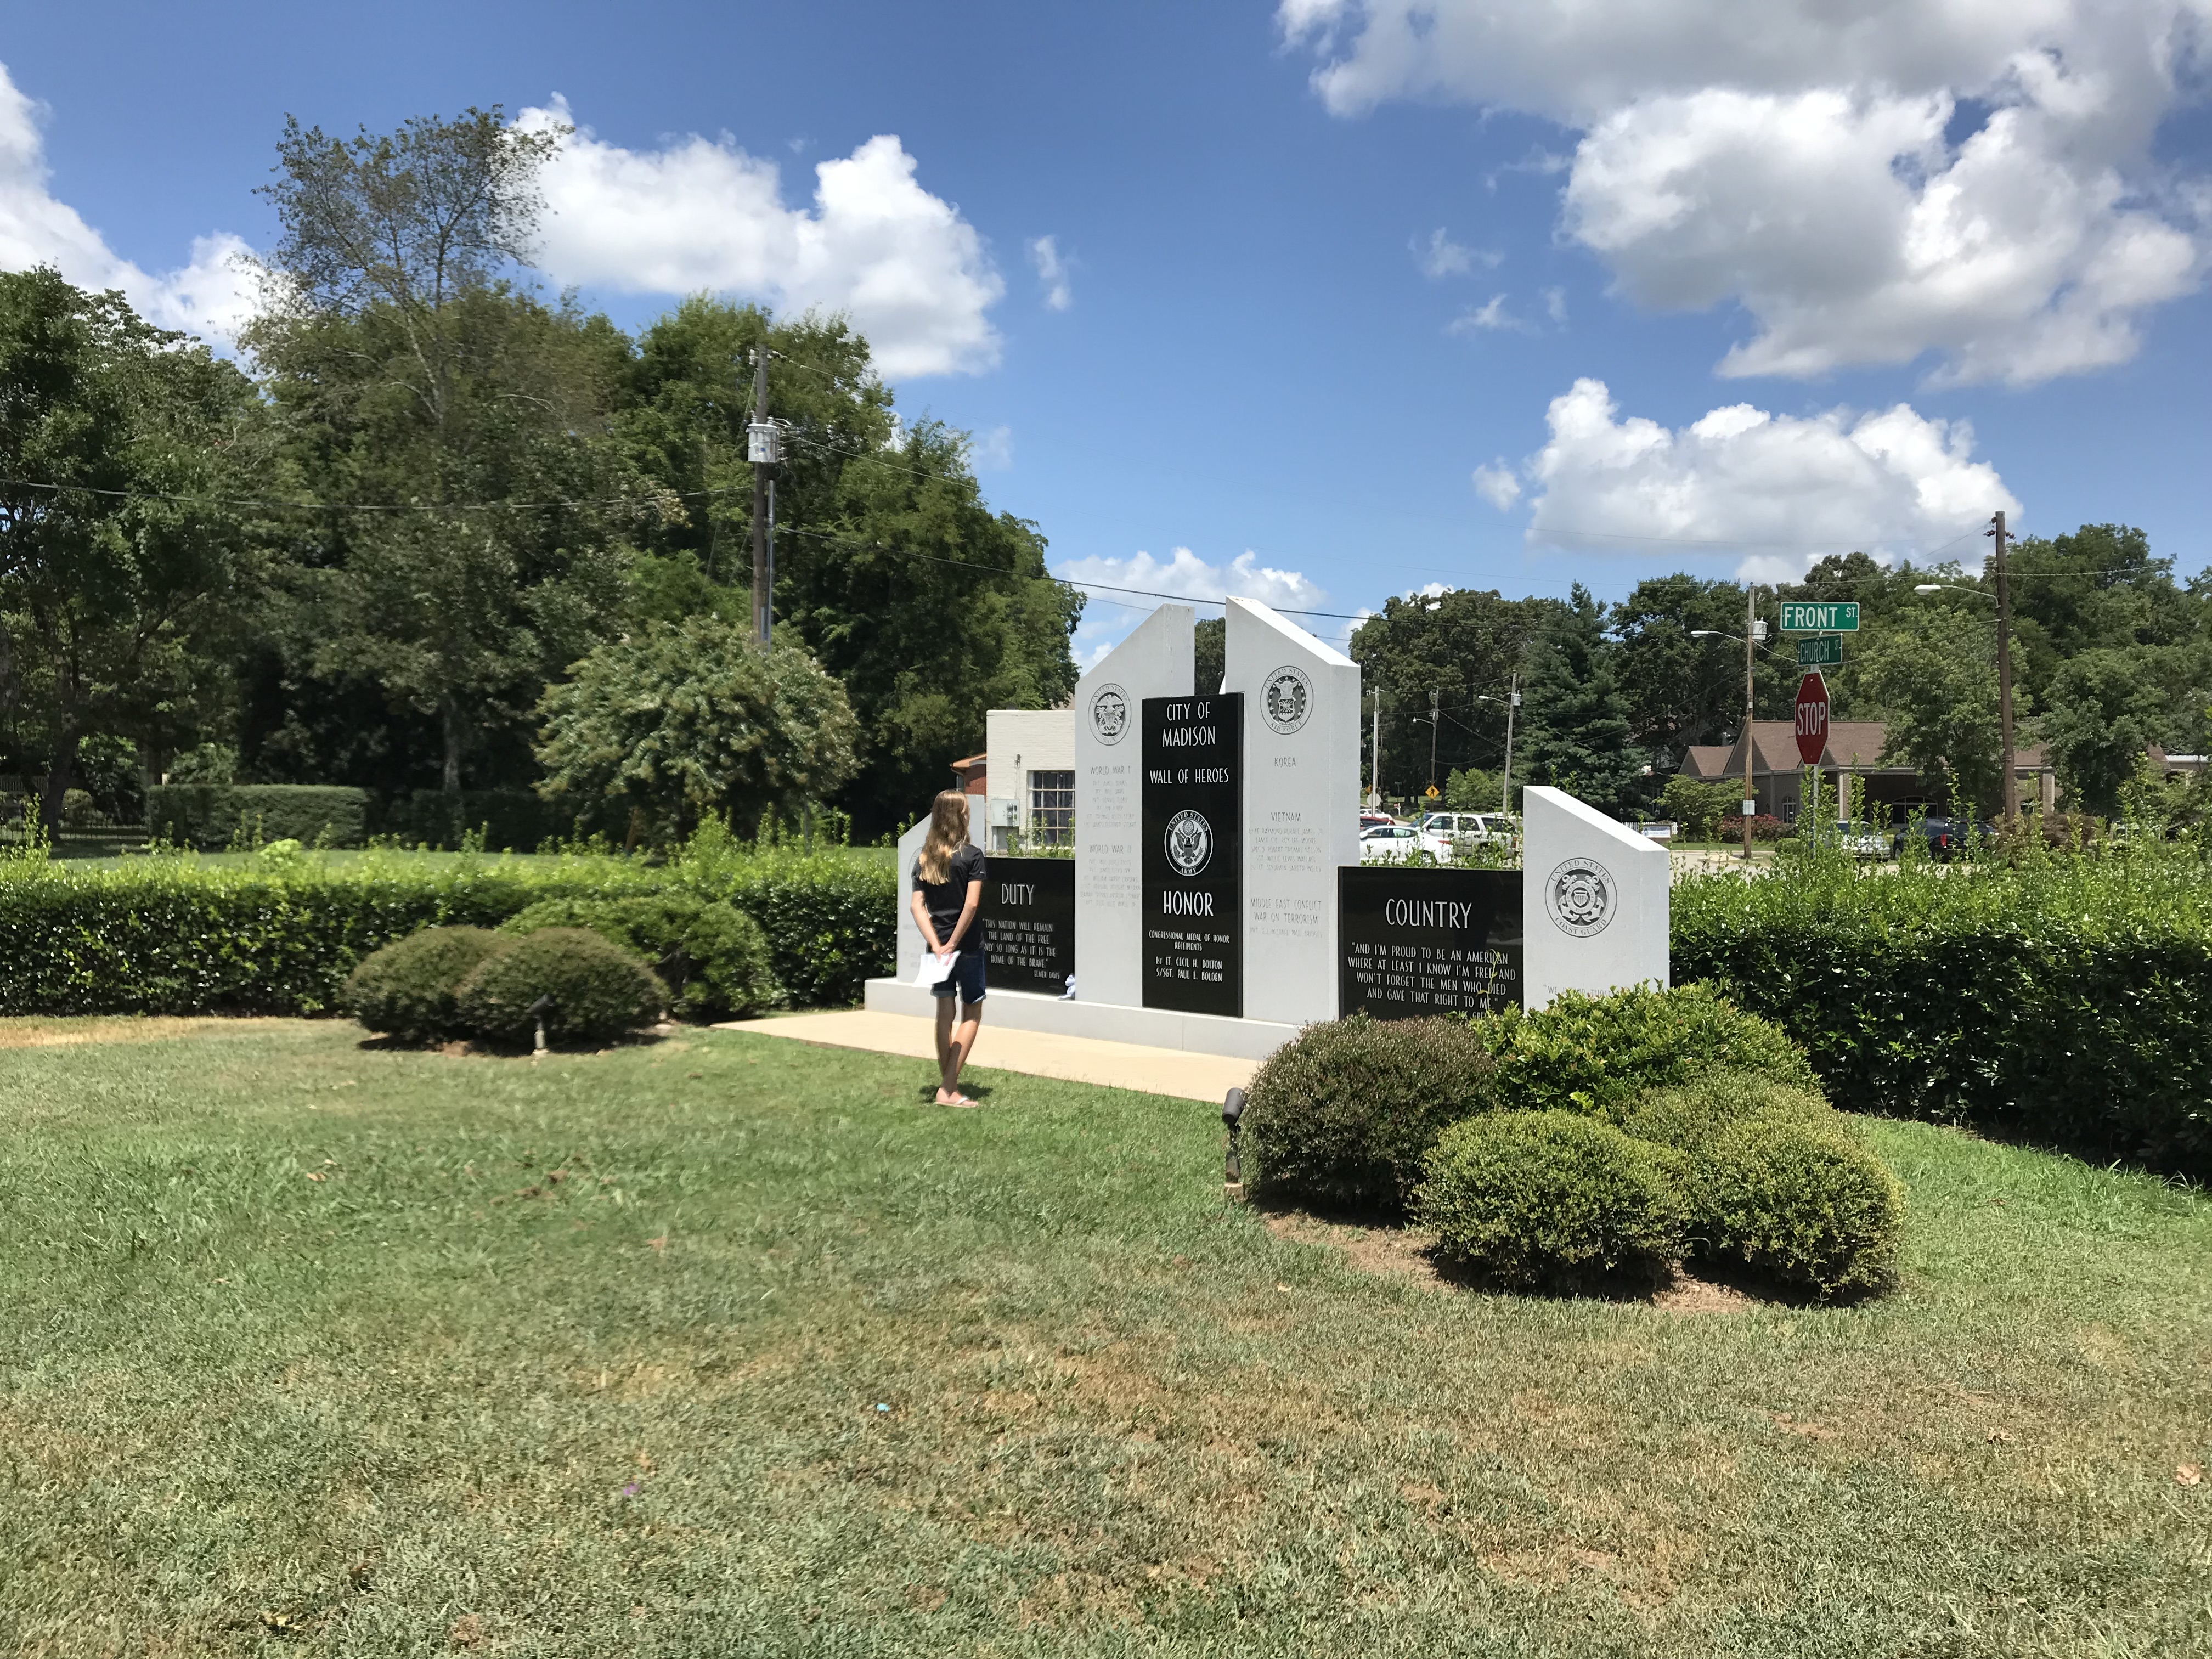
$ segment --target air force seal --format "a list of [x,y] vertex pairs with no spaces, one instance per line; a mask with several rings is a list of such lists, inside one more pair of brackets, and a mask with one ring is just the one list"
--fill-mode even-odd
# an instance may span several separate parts
[[1305,724],[1312,710],[1312,694],[1310,678],[1300,668],[1288,665],[1277,668],[1267,677],[1262,687],[1261,708],[1266,723],[1276,734],[1286,736],[1295,733]]
[[1617,907],[1617,887],[1609,872],[1593,858],[1573,858],[1560,864],[1552,872],[1547,884],[1547,907],[1557,927],[1571,935],[1585,939],[1602,932],[1610,922]]
[[1130,724],[1130,704],[1124,689],[1115,684],[1107,684],[1094,692],[1090,702],[1090,717],[1097,741],[1109,745],[1118,744],[1127,733]]
[[1167,825],[1164,839],[1164,853],[1177,875],[1186,879],[1194,878],[1206,869],[1213,849],[1213,836],[1207,819],[1196,811],[1186,810],[1176,813]]

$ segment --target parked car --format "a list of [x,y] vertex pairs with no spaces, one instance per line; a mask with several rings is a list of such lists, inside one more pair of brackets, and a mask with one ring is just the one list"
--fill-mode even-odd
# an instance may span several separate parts
[[1838,821],[1834,823],[1834,833],[1841,848],[1856,858],[1878,860],[1892,854],[1890,845],[1873,823],[1864,820]]
[[1423,847],[1441,862],[1451,862],[1460,845],[1511,844],[1519,834],[1515,819],[1503,813],[1434,812],[1425,815],[1419,827]]
[[1894,832],[1892,842],[1892,857],[1901,857],[1909,839],[1917,830],[1929,855],[1939,862],[1949,862],[1955,854],[1964,850],[1970,836],[1986,838],[1995,834],[1994,825],[1987,821],[1973,821],[1929,816],[1910,823]]
[[1395,824],[1397,821],[1391,813],[1373,808],[1361,809],[1359,816],[1360,828],[1362,833],[1371,828]]
[[1361,835],[1359,845],[1362,863],[1403,862],[1416,852],[1427,852],[1421,832],[1413,826],[1393,823],[1369,827]]

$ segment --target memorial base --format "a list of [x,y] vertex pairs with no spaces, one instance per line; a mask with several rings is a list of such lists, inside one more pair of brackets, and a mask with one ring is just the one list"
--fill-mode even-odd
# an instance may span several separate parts
[[[1299,1028],[1288,1024],[1060,999],[1018,992],[992,990],[986,1000],[986,1025],[1260,1060],[1298,1034]],[[900,980],[876,979],[866,981],[864,1006],[870,1011],[933,1018],[935,999],[929,991]],[[988,1065],[988,1050],[979,1063]]]

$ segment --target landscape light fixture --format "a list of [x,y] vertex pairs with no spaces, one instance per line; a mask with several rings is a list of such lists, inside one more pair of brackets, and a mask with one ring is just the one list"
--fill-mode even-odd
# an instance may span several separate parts
[[1242,1196],[1241,1164],[1239,1142],[1240,1121],[1246,1100],[1245,1090],[1232,1087],[1227,1092],[1221,1114],[1227,1136],[1224,1170],[1224,1186],[1230,1196]]
[[541,994],[529,1007],[528,1012],[536,1018],[534,1059],[548,1052],[545,1026],[545,1016],[553,1006],[553,1000],[550,994]]

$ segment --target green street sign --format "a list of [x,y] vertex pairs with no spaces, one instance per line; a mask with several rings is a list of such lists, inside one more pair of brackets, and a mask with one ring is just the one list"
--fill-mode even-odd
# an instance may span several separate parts
[[1784,602],[1781,606],[1781,629],[1784,632],[1856,632],[1859,628],[1859,605],[1856,602]]
[[1795,642],[1797,665],[1802,668],[1840,665],[1842,657],[1840,635],[1824,635],[1798,639]]

